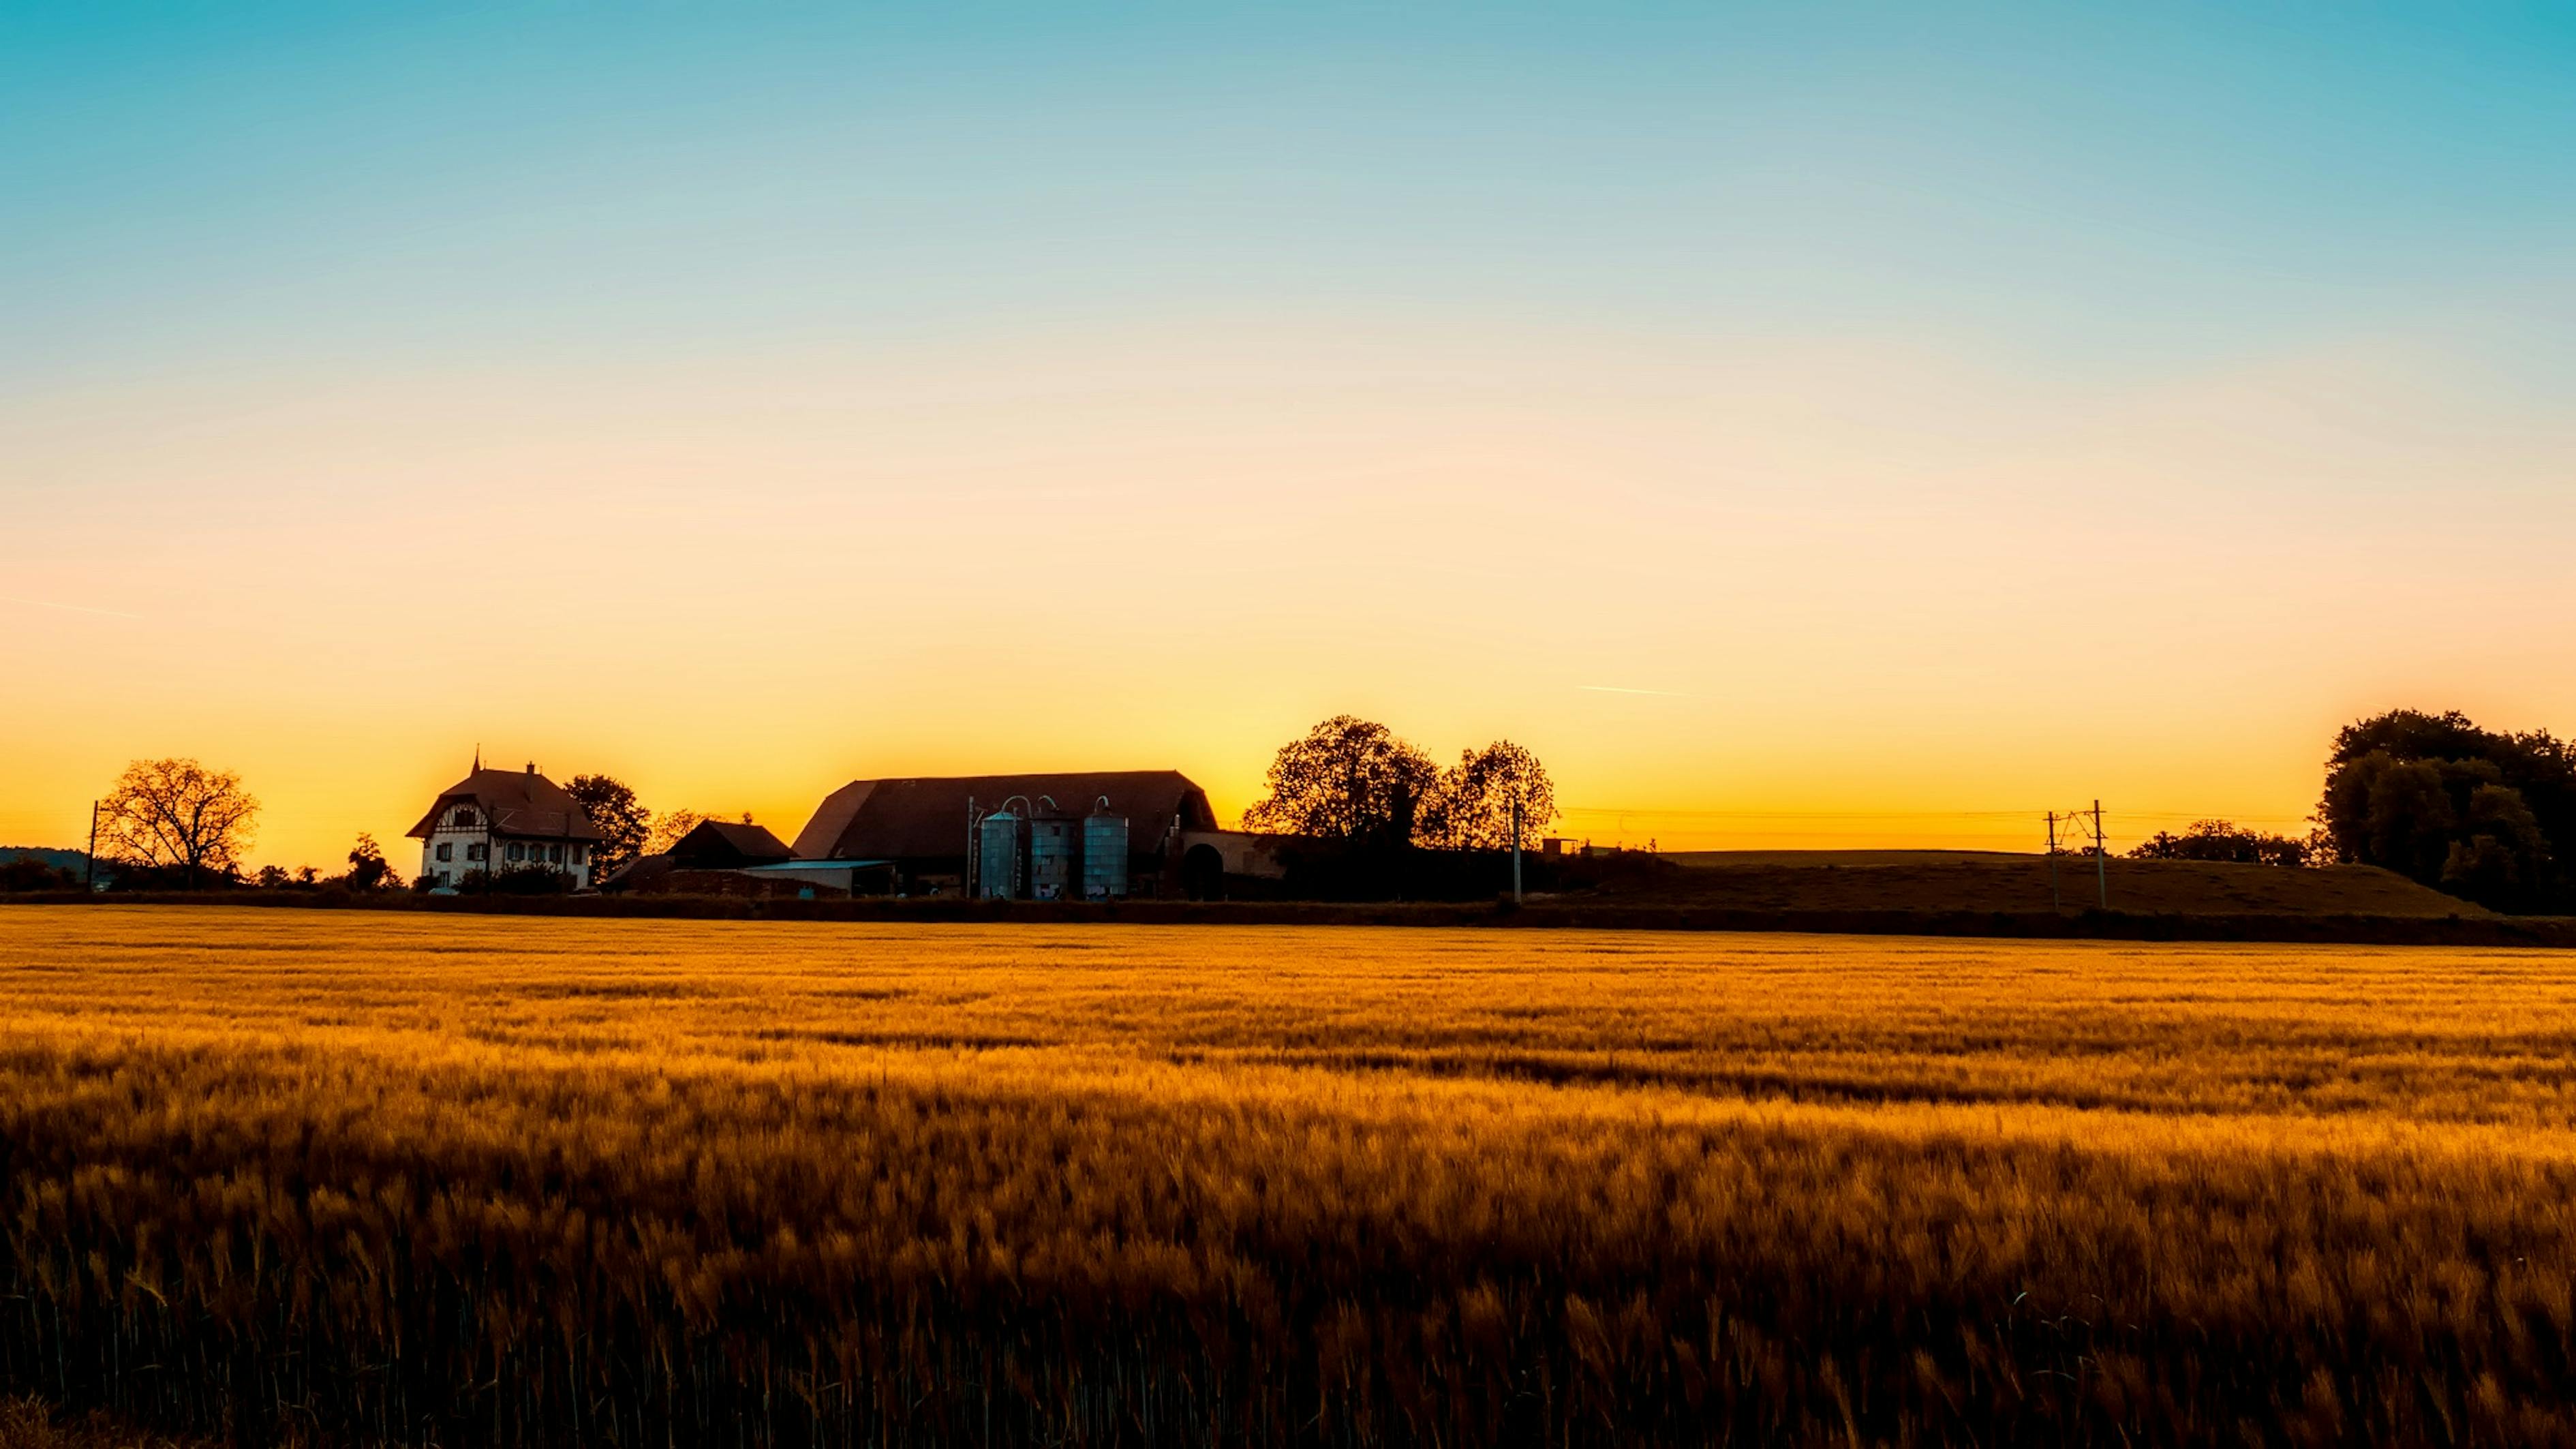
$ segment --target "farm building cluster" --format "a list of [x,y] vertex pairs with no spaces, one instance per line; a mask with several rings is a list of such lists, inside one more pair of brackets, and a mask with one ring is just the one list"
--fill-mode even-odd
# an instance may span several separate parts
[[410,833],[423,843],[421,874],[435,891],[456,891],[470,874],[534,866],[561,872],[579,889],[813,898],[858,895],[964,895],[992,898],[1105,901],[1134,896],[1212,898],[1230,877],[1277,879],[1280,837],[1220,829],[1203,789],[1175,770],[853,780],[825,797],[791,843],[753,822],[703,821],[658,853],[601,870],[604,834],[573,795],[529,765],[524,771],[486,769],[478,762],[464,779],[440,794]]

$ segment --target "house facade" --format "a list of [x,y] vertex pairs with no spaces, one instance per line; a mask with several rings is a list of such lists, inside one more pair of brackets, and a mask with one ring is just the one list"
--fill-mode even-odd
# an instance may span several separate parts
[[479,762],[464,780],[442,792],[408,835],[422,840],[421,874],[434,892],[453,892],[470,872],[538,868],[570,875],[576,889],[592,885],[596,849],[603,836],[576,798],[529,765],[523,772],[482,768]]

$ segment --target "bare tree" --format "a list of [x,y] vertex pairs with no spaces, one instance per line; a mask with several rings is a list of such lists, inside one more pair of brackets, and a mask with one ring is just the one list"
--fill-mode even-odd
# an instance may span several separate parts
[[132,762],[100,806],[100,844],[112,857],[141,866],[184,869],[189,887],[195,887],[202,871],[233,875],[254,835],[259,802],[244,791],[238,774],[208,770],[194,759],[163,759]]

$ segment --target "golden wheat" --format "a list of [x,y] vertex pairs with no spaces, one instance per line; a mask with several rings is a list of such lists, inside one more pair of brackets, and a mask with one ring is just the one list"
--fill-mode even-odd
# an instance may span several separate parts
[[822,925],[81,907],[0,910],[0,1379],[172,1424],[407,1442],[2128,1442],[2188,1439],[2576,1442],[2569,1336],[2576,1269],[2576,972],[2540,952],[1354,929]]

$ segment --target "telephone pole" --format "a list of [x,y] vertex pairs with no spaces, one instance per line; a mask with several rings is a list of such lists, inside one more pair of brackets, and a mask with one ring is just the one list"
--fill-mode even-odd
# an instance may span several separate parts
[[2052,810],[2047,815],[2047,853],[2053,913],[2062,912],[2058,864],[2057,813]]
[[2107,842],[2104,832],[2101,804],[2098,797],[2093,803],[2093,826],[2096,846],[2097,878],[2100,908],[2107,911],[2108,907],[2107,884]]
[[98,828],[99,802],[94,799],[91,812],[89,837],[84,866],[84,888],[86,892],[95,893],[95,864]]
[[1522,803],[1516,794],[1511,801],[1512,858],[1512,880],[1513,898],[1516,905],[1522,902]]

